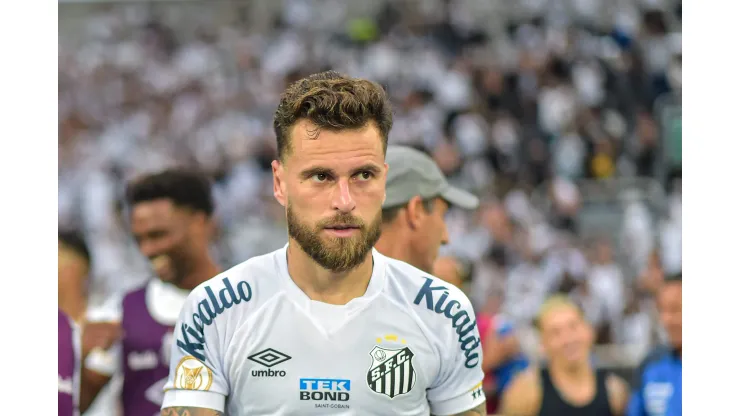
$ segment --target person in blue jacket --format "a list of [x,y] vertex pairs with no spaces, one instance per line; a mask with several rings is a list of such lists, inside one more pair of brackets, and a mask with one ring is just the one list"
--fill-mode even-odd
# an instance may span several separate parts
[[637,375],[636,386],[631,398],[628,408],[627,416],[680,416],[682,412],[682,281],[681,274],[667,278],[657,293],[657,300],[661,322],[667,333],[670,345],[658,347],[647,356],[641,365]]

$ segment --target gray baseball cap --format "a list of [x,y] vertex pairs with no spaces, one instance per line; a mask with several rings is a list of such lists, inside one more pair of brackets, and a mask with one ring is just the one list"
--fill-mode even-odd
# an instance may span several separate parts
[[386,157],[386,162],[389,166],[386,185],[386,199],[382,208],[389,208],[404,205],[410,201],[413,197],[418,195],[423,199],[439,197],[452,205],[467,209],[476,209],[479,204],[479,199],[474,195],[468,192],[450,185],[442,172],[433,159],[422,152],[412,148],[403,146],[388,146]]

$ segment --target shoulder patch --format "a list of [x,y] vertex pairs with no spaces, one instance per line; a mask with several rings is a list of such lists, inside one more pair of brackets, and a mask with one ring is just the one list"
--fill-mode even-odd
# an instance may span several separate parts
[[193,390],[208,391],[212,385],[213,379],[213,375],[211,369],[193,356],[185,356],[179,362],[175,370],[174,381],[174,385],[176,389]]

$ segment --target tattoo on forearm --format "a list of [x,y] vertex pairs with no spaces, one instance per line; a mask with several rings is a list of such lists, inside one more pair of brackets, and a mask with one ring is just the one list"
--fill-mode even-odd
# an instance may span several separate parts
[[216,410],[203,408],[193,407],[168,407],[161,410],[161,416],[224,416],[224,413]]

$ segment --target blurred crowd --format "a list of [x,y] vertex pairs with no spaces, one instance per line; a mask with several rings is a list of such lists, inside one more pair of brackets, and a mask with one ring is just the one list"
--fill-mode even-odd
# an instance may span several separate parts
[[[283,210],[273,199],[270,164],[276,154],[271,115],[286,84],[305,75],[329,68],[378,81],[388,89],[394,103],[395,121],[389,142],[413,146],[428,152],[455,184],[477,193],[484,202],[476,213],[451,210],[448,220],[451,242],[442,253],[453,258],[476,309],[506,315],[522,329],[521,338],[526,346],[527,329],[546,295],[561,291],[576,300],[599,330],[599,343],[638,346],[637,358],[662,336],[656,323],[652,293],[666,274],[681,270],[681,162],[665,157],[659,105],[666,96],[681,100],[681,2],[666,0],[532,0],[517,2],[485,0],[416,0],[378,2],[363,14],[354,13],[351,1],[283,0],[282,9],[256,24],[248,1],[219,2],[216,8],[197,2],[135,3],[98,6],[60,5],[59,94],[59,227],[83,229],[93,256],[93,296],[102,299],[142,284],[152,273],[128,234],[122,196],[124,182],[138,175],[174,166],[195,166],[213,177],[220,232],[213,249],[225,268],[280,247],[287,241]],[[64,25],[65,7],[85,15],[78,23]]]

